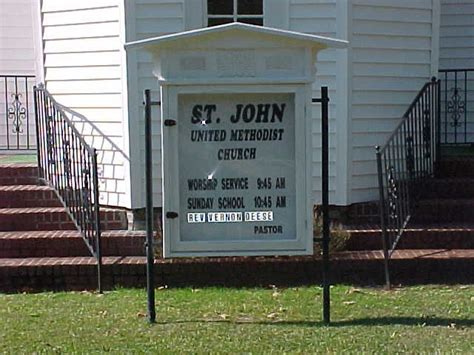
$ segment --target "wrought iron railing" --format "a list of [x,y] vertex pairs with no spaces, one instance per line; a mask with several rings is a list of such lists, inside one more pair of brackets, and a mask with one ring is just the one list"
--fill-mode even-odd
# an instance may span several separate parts
[[36,146],[35,129],[34,125],[33,88],[35,76],[26,75],[0,75],[0,150],[35,150]]
[[40,180],[54,188],[59,198],[81,234],[92,255],[97,259],[98,271],[98,281],[99,291],[102,291],[101,278],[101,267],[102,263],[101,244],[100,212],[99,203],[99,188],[96,150],[89,145],[53,98],[43,87],[39,86],[34,89],[38,143],[38,160]]
[[420,195],[426,178],[433,176],[435,159],[439,156],[438,142],[439,138],[438,120],[440,108],[439,100],[440,96],[440,81],[433,78],[431,82],[426,83],[413,101],[404,115],[400,123],[390,136],[385,145],[376,148],[380,203],[380,215],[385,263],[385,274],[388,287],[390,284],[388,262],[398,242],[412,215],[416,203]]
[[440,117],[441,121],[440,128],[441,132],[440,137],[440,143],[452,145],[465,144],[474,144],[474,68],[472,69],[450,69],[440,70],[441,88],[441,113]]

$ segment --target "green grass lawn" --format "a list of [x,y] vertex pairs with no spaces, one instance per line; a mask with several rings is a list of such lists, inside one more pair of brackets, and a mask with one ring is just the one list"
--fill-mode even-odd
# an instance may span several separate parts
[[116,353],[161,352],[181,353],[226,352],[278,353],[375,352],[415,352],[474,353],[474,285],[468,286],[423,286],[402,288],[389,291],[367,288],[359,289],[343,286],[332,287],[332,326],[327,327],[321,324],[321,289],[316,287],[280,289],[157,289],[157,324],[149,325],[146,319],[146,295],[144,290],[121,289],[100,295],[87,292],[80,292],[0,295],[0,352],[15,353],[112,352]]

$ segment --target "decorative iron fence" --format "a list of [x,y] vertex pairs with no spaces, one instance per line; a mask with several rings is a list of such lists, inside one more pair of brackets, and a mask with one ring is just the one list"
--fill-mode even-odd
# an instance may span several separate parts
[[42,181],[55,189],[56,193],[80,232],[90,252],[97,259],[98,271],[98,281],[99,291],[102,291],[101,276],[102,257],[101,252],[101,238],[98,171],[97,166],[97,153],[95,149],[89,146],[85,140],[50,94],[41,86],[34,88],[37,135],[39,137],[37,150],[38,154],[39,174]]
[[36,135],[34,115],[33,94],[33,86],[35,82],[35,77],[26,75],[21,76],[17,75],[0,75],[0,150],[36,150]]
[[447,69],[445,70],[440,70],[441,88],[441,112],[440,117],[441,121],[440,128],[441,132],[440,137],[440,143],[453,145],[464,144],[474,144],[474,69]]
[[380,214],[384,255],[385,259],[385,274],[388,287],[390,284],[388,262],[404,230],[412,215],[416,203],[422,190],[424,179],[433,176],[435,159],[439,156],[438,146],[439,136],[438,121],[440,106],[439,102],[440,96],[440,81],[434,78],[431,82],[426,83],[413,101],[404,115],[400,123],[382,147],[376,147],[380,202]]

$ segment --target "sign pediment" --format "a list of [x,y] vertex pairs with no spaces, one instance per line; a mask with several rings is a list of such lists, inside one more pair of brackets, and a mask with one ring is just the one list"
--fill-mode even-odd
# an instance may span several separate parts
[[153,52],[173,48],[177,49],[182,48],[233,48],[252,47],[256,48],[269,47],[293,47],[297,46],[318,49],[318,50],[330,47],[339,48],[346,48],[347,42],[342,40],[290,31],[235,22],[229,24],[183,32],[136,41],[125,44],[125,49],[134,48],[142,48]]
[[191,84],[196,83],[250,83],[254,81],[261,83],[292,82],[312,82],[315,74],[314,61],[318,52],[328,47],[343,48],[347,45],[345,41],[318,36],[240,23],[234,23],[173,34],[129,43],[124,46],[128,49],[144,49],[153,54],[154,68],[154,74],[163,83]]

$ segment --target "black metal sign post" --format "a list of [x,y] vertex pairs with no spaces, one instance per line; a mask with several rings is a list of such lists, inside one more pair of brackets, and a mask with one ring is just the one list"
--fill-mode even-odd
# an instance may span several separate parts
[[329,227],[330,223],[329,216],[329,143],[328,139],[329,135],[328,110],[329,102],[328,91],[328,87],[321,87],[321,98],[316,98],[311,101],[317,103],[321,103],[321,123],[322,145],[322,220],[322,238],[318,240],[322,241],[322,259],[323,265],[322,269],[323,299],[323,320],[324,324],[330,324],[330,265],[329,250],[330,232]]
[[328,137],[329,133],[328,122],[328,106],[329,100],[327,87],[321,87],[321,96],[322,102],[321,111],[322,115],[321,119],[322,129],[322,203],[323,225],[323,289],[323,319],[325,324],[330,324],[330,297],[329,256],[329,243],[330,239],[329,222],[329,174],[328,170],[329,166],[329,150]]
[[144,91],[144,107],[145,129],[145,160],[146,166],[145,170],[146,176],[146,241],[147,271],[147,288],[148,318],[150,323],[155,323],[156,318],[155,301],[154,265],[153,229],[153,199],[152,176],[152,143],[151,108],[152,104],[159,104],[159,103],[151,101],[151,93],[149,89]]

